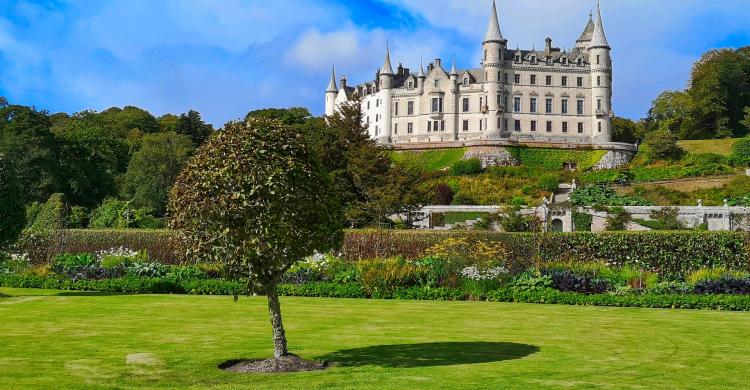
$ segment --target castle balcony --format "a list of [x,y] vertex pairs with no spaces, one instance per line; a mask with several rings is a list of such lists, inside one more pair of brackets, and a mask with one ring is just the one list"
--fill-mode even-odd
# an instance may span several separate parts
[[433,112],[429,114],[430,119],[437,120],[442,120],[444,116],[444,113],[442,112]]
[[603,110],[597,110],[596,113],[597,118],[601,118],[608,117],[609,115],[609,113]]

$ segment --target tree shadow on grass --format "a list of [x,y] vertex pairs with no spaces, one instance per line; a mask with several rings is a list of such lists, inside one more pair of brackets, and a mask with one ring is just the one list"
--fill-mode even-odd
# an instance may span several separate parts
[[393,368],[440,366],[496,362],[523,358],[539,351],[539,347],[532,345],[504,342],[432,342],[434,343],[382,345],[336,351],[319,358],[341,366],[357,366],[374,365]]
[[131,293],[113,292],[86,291],[61,291],[53,296],[70,296],[74,297],[81,296],[112,296],[131,295],[135,295]]

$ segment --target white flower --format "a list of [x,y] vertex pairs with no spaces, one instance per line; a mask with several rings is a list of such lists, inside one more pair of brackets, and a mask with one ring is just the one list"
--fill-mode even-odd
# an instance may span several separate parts
[[502,274],[508,273],[507,269],[503,267],[498,267],[492,268],[485,270],[481,270],[474,266],[464,268],[461,272],[461,276],[467,279],[476,280],[478,281],[483,280],[492,280],[498,278]]

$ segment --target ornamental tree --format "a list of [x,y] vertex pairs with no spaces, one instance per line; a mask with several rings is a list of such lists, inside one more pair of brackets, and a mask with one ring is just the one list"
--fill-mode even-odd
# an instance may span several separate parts
[[247,282],[248,292],[255,286],[259,286],[267,295],[275,348],[274,356],[278,358],[288,354],[277,290],[278,280],[293,264],[317,251],[324,252],[336,248],[343,236],[341,229],[343,218],[340,203],[318,157],[306,144],[302,132],[278,121],[266,119],[250,119],[245,122],[230,122],[220,131],[211,136],[199,149],[178,177],[170,195],[168,208],[171,226],[178,231],[184,243],[189,258],[220,263],[230,275]]

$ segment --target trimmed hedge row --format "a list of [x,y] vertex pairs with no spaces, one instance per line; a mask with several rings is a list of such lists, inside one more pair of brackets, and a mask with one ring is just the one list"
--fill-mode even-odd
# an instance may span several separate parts
[[[537,255],[543,261],[578,260],[603,260],[617,266],[628,265],[659,271],[662,277],[669,279],[682,279],[689,273],[702,268],[724,267],[736,270],[750,270],[750,257],[748,253],[749,234],[738,232],[661,231],[639,232],[614,232],[594,233],[588,232],[540,234],[469,231],[354,230],[349,230],[346,234],[340,253],[343,258],[352,261],[382,257],[400,256],[410,259],[422,258],[428,248],[448,238],[464,238],[470,243],[477,240],[502,241],[508,250],[509,264],[516,272],[531,267]],[[167,264],[178,264],[183,262],[179,241],[173,231],[165,230],[63,230],[58,233],[19,243],[19,250],[29,253],[34,263],[44,263],[58,253],[71,253],[90,252],[122,246],[135,250],[147,250],[151,259]]]
[[593,233],[589,232],[534,234],[526,233],[505,233],[470,231],[405,231],[359,230],[347,232],[341,252],[343,257],[350,260],[357,260],[380,257],[402,256],[411,259],[422,258],[428,248],[448,238],[466,238],[468,242],[479,240],[502,241],[507,247],[510,266],[518,271],[532,266],[536,254],[543,261],[580,260],[586,261],[603,260],[616,266],[631,265],[642,268],[656,270],[666,279],[682,279],[689,273],[702,268],[724,267],[737,270],[750,270],[750,257],[748,253],[748,234],[739,232],[661,231],[637,232],[613,232]]
[[[487,294],[486,301],[549,304],[628,307],[686,309],[704,309],[734,311],[750,311],[750,295],[659,295],[651,294],[635,295],[585,294],[559,291],[552,289],[542,289],[519,291],[512,289],[498,289]],[[190,294],[199,295],[241,295],[245,287],[239,282],[216,280],[194,280],[180,283],[159,279],[125,278],[105,280],[87,280],[71,281],[58,278],[23,275],[0,275],[0,287],[57,289],[61,290],[127,293]],[[288,296],[347,298],[368,298],[360,284],[309,283],[300,285],[283,284],[279,286],[279,294]],[[465,292],[457,289],[441,288],[409,287],[396,289],[392,292],[373,297],[379,299],[460,301],[468,299]]]

